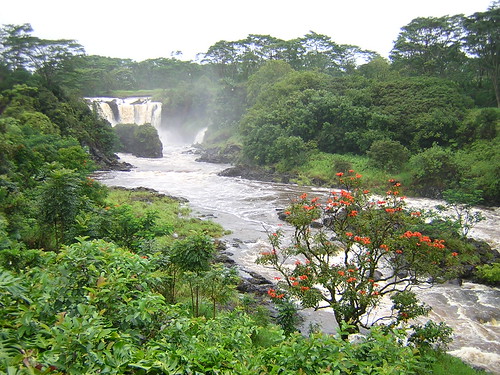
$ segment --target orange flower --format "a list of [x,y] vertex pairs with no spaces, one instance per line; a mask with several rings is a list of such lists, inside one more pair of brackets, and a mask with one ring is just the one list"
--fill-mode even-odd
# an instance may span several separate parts
[[336,173],[336,176],[341,177],[345,174],[341,172],[338,173]]
[[458,256],[458,253],[457,252],[453,252],[450,254],[454,257]]
[[349,237],[352,237],[353,235],[353,233],[351,232],[346,232],[345,235]]
[[341,276],[345,276],[345,272],[343,271],[338,271],[338,274]]

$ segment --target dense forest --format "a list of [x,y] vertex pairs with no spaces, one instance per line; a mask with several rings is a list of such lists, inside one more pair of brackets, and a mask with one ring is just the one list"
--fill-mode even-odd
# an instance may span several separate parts
[[[442,353],[452,334],[445,324],[411,324],[411,319],[430,312],[410,291],[376,286],[374,279],[378,266],[388,258],[396,275],[407,271],[403,283],[416,283],[431,277],[438,282],[470,270],[476,279],[498,284],[498,263],[494,263],[465,235],[479,217],[454,221],[441,218],[429,226],[418,211],[408,211],[401,202],[399,186],[407,186],[407,193],[445,198],[450,205],[468,214],[471,206],[500,204],[499,85],[499,2],[477,14],[415,19],[400,30],[389,59],[351,45],[336,44],[330,37],[313,32],[287,41],[267,35],[251,35],[240,41],[218,41],[194,61],[182,61],[174,57],[141,61],[87,55],[82,45],[72,40],[47,40],[36,37],[30,25],[3,25],[0,29],[0,325],[0,374],[89,374],[93,373],[142,374],[410,374],[445,373],[451,368],[478,373]],[[162,103],[167,126],[188,138],[208,125],[204,149],[229,162],[289,176],[297,182],[343,187],[341,196],[332,197],[324,207],[305,195],[286,212],[286,221],[296,228],[295,251],[309,262],[281,270],[282,233],[269,233],[273,250],[258,260],[275,268],[285,276],[279,290],[268,290],[275,307],[272,314],[250,296],[237,293],[237,271],[218,262],[216,250],[224,230],[212,222],[192,218],[182,200],[145,191],[133,192],[106,188],[91,177],[96,170],[122,167],[114,154],[121,146],[111,125],[90,108],[84,96],[151,96]],[[338,336],[326,336],[312,329],[309,335],[296,333],[295,300],[313,308],[323,299],[330,303],[340,327]],[[394,298],[392,323],[371,329],[365,337],[349,341],[348,336],[365,328],[360,317],[385,294]],[[359,263],[330,269],[323,257],[340,249]],[[391,176],[387,200],[371,206],[369,189],[386,191]],[[330,223],[313,238],[308,231],[312,222],[321,219]],[[319,292],[318,284],[331,289],[329,298]],[[342,246],[332,246],[326,233]],[[428,252],[415,257],[422,245]]]

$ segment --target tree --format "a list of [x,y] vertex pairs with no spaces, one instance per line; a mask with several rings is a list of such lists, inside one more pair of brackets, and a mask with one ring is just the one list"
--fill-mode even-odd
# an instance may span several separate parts
[[411,167],[413,181],[412,184],[414,189],[425,196],[439,196],[443,191],[452,187],[460,180],[463,172],[459,167],[455,153],[449,149],[434,145],[434,146],[411,157],[409,162]]
[[170,261],[186,274],[189,282],[191,291],[192,307],[194,316],[199,316],[199,301],[200,291],[203,282],[202,275],[209,270],[211,261],[214,255],[215,249],[210,237],[196,234],[176,242],[172,248],[170,254]]
[[401,168],[408,160],[409,156],[409,150],[397,141],[385,140],[379,140],[374,142],[373,142],[367,154],[370,159],[370,163],[375,167],[390,172],[395,172]]
[[64,238],[74,221],[81,203],[81,179],[79,175],[72,170],[64,169],[59,169],[54,171],[40,187],[39,198],[39,215],[38,219],[41,225],[46,227],[53,233],[55,241],[55,248],[58,249],[63,242]]
[[485,12],[478,12],[469,17],[464,20],[464,25],[467,32],[465,46],[468,52],[472,54],[478,61],[480,67],[485,70],[492,82],[497,102],[497,107],[500,107],[500,84],[499,80],[500,70],[500,9],[499,2],[497,1]]
[[52,40],[42,39],[30,35],[33,31],[31,24],[15,25],[9,24],[0,29],[0,54],[3,60],[7,61],[7,66],[13,70],[24,69],[30,71],[36,71],[44,80],[47,85],[52,86],[58,73],[62,71],[68,72],[72,61],[76,56],[80,56],[84,54],[84,48],[73,40]]
[[391,52],[391,59],[396,68],[411,75],[426,75],[450,78],[461,74],[467,57],[462,50],[462,41],[464,32],[462,27],[463,15],[422,18],[416,18],[403,28],[397,39]]
[[255,104],[260,93],[266,90],[293,70],[289,64],[280,60],[272,60],[267,62],[256,72],[250,76],[247,82],[247,102],[251,105]]
[[[367,327],[381,319],[393,318],[402,322],[427,312],[427,308],[419,304],[411,290],[412,286],[429,282],[431,276],[436,280],[444,278],[459,254],[447,250],[442,240],[432,238],[413,230],[413,226],[421,221],[419,212],[407,210],[401,193],[400,184],[392,180],[384,199],[375,199],[361,186],[361,176],[350,170],[348,174],[338,173],[339,182],[344,189],[334,193],[322,204],[318,197],[311,199],[305,193],[285,211],[287,221],[295,231],[288,239],[283,229],[269,235],[272,250],[261,254],[257,262],[271,266],[282,274],[283,279],[278,282],[278,287],[299,301],[303,307],[312,307],[316,309],[332,308],[337,322],[341,326],[349,324],[353,333],[361,327]],[[394,305],[392,317],[370,318],[370,312],[384,295],[393,296]],[[275,291],[276,296],[284,296]]]

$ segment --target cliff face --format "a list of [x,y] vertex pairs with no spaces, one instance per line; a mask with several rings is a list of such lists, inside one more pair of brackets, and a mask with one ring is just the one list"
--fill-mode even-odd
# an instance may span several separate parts
[[121,143],[119,150],[121,152],[131,153],[138,157],[157,158],[161,158],[163,155],[162,151],[163,147],[157,131],[152,125],[148,124],[143,125],[129,124],[118,124],[113,128]]

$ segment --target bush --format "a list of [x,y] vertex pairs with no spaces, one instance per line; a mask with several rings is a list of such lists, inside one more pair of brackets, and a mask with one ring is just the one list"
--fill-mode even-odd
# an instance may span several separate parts
[[410,164],[413,174],[413,185],[417,192],[425,196],[430,196],[435,197],[440,195],[444,190],[451,188],[460,181],[461,171],[456,160],[456,156],[451,150],[435,145],[434,146],[410,158]]
[[373,143],[367,153],[370,159],[371,166],[382,169],[389,172],[395,172],[402,168],[409,158],[409,150],[400,143],[401,142],[390,140],[378,140]]
[[496,285],[500,285],[500,263],[494,263],[490,265],[483,265],[477,267],[476,276],[481,280],[489,284]]
[[122,145],[119,151],[132,153],[134,155],[139,157],[162,158],[162,149],[163,147],[156,129],[150,124],[141,125],[129,124],[118,124],[113,128]]

